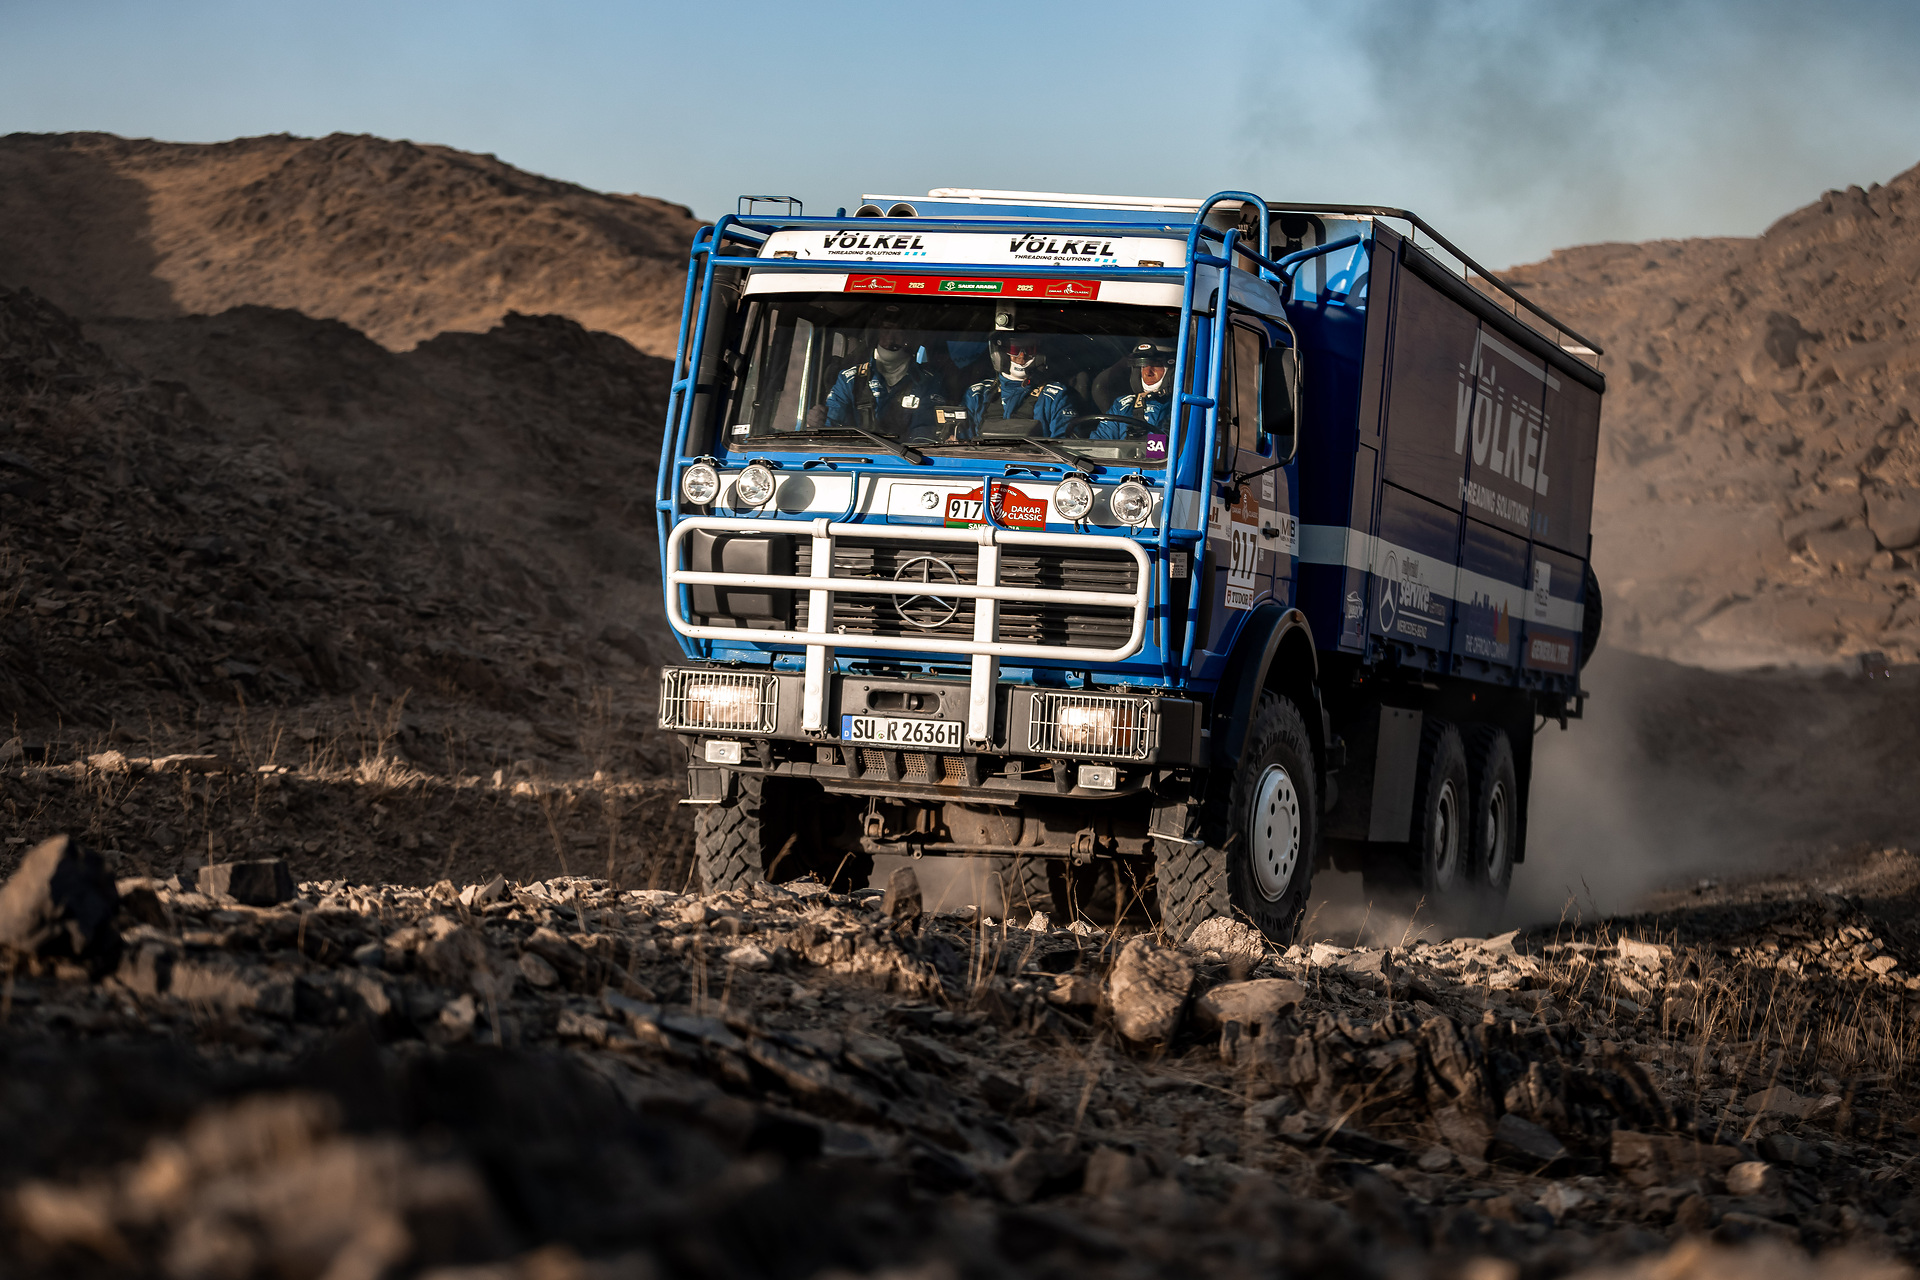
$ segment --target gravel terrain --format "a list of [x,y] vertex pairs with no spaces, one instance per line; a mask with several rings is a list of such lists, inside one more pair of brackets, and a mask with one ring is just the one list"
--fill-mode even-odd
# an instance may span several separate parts
[[13,1256],[26,1275],[377,1275],[485,1265],[487,1275],[1066,1275],[1209,1275],[1554,1276],[1663,1256],[1652,1275],[1711,1275],[1718,1255],[1678,1238],[1770,1247],[1743,1274],[1802,1274],[1801,1247],[1826,1251],[1827,1274],[1881,1272],[1866,1257],[1920,1253],[1912,1170],[1920,1102],[1905,1085],[1920,942],[1909,922],[1920,862],[1890,849],[1845,870],[1847,894],[1761,882],[1624,921],[1389,948],[1296,947],[1276,956],[1229,925],[1182,953],[1145,934],[1011,924],[967,910],[927,916],[909,868],[887,890],[844,896],[807,882],[717,895],[629,889],[581,877],[407,889],[344,879],[294,884],[279,863],[234,863],[182,882],[112,877],[98,857],[62,838],[34,851],[0,895],[0,936],[16,950],[5,988],[0,1127]]

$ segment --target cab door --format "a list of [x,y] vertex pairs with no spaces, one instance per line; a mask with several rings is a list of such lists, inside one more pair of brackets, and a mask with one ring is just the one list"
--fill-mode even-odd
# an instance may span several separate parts
[[[1238,626],[1236,615],[1273,599],[1290,605],[1297,529],[1285,469],[1271,469],[1277,460],[1275,437],[1265,429],[1273,417],[1263,412],[1268,339],[1265,327],[1249,321],[1230,324],[1228,348],[1222,354],[1222,407],[1210,532],[1219,584],[1219,624],[1224,631]],[[1237,483],[1238,476],[1253,477]]]

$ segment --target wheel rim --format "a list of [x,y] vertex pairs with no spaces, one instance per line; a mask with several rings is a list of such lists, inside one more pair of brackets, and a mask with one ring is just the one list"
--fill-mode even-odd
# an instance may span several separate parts
[[1504,782],[1496,782],[1488,798],[1487,826],[1488,830],[1485,851],[1485,869],[1489,883],[1496,883],[1509,856],[1508,812],[1509,801]]
[[1255,887],[1266,901],[1277,901],[1288,891],[1299,861],[1301,840],[1301,817],[1298,793],[1286,769],[1276,763],[1265,770],[1257,787],[1248,824],[1252,870]]
[[1443,782],[1436,803],[1432,843],[1434,888],[1444,891],[1452,888],[1459,862],[1459,808],[1457,791],[1452,778]]

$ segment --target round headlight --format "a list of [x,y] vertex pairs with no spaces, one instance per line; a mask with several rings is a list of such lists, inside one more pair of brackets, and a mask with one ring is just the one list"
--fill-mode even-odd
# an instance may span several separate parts
[[1144,523],[1150,515],[1152,504],[1151,493],[1143,483],[1136,479],[1128,478],[1114,490],[1110,498],[1110,507],[1115,517],[1125,524],[1136,525]]
[[764,464],[756,462],[748,466],[736,479],[733,486],[733,505],[737,507],[760,507],[772,498],[775,488],[775,480],[772,470]]
[[1057,487],[1054,494],[1054,504],[1058,513],[1065,521],[1078,523],[1091,511],[1094,500],[1094,493],[1091,485],[1085,477],[1075,474],[1064,478]]
[[705,462],[698,462],[687,468],[683,475],[680,488],[682,497],[691,504],[703,506],[712,502],[719,492],[719,476],[714,466]]

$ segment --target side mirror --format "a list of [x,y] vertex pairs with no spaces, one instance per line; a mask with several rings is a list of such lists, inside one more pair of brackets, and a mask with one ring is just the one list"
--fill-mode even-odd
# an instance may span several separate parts
[[1301,365],[1298,351],[1290,347],[1276,347],[1269,351],[1263,366],[1261,399],[1263,431],[1274,438],[1274,462],[1289,463],[1297,453]]

